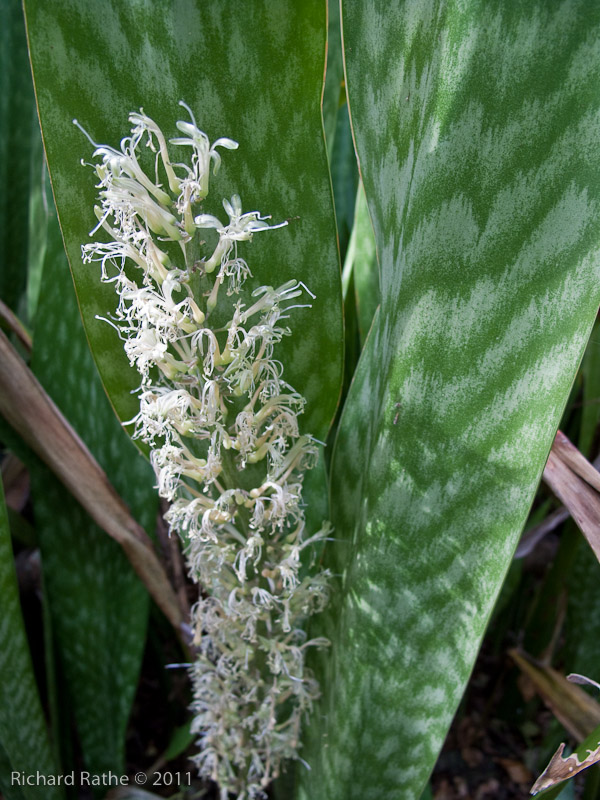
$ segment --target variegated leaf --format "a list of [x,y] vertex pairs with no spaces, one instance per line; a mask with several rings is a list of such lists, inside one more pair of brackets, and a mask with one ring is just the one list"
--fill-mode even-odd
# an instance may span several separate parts
[[17,0],[0,0],[0,10],[2,22],[0,26],[0,298],[16,312],[27,278],[28,244],[28,216],[27,211],[32,161],[31,155],[36,133],[35,106],[30,71],[28,67],[27,45],[23,22],[22,4]]
[[305,757],[312,765],[301,796],[313,800],[419,798],[462,693],[541,474],[600,300],[600,7],[591,1],[507,3],[496,0],[343,0],[342,13],[349,102],[360,164],[380,258],[382,299],[345,409],[334,456],[332,498],[337,544],[327,550],[341,583],[328,619],[334,650],[324,697]]
[[334,146],[338,113],[340,109],[340,101],[343,84],[343,64],[340,21],[340,10],[338,0],[327,0],[328,17],[327,22],[327,57],[325,82],[322,101],[322,106],[324,130],[328,154],[331,159]]

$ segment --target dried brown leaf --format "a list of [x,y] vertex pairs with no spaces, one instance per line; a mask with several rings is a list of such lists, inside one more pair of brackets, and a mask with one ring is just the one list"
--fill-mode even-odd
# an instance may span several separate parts
[[499,798],[500,782],[495,778],[490,778],[478,786],[473,796],[473,800],[487,800],[490,798]]
[[531,794],[536,794],[561,782],[573,777],[577,774],[600,761],[600,743],[595,750],[589,750],[587,755],[583,761],[580,761],[576,753],[571,754],[566,758],[561,757],[564,751],[565,745],[563,742],[559,747],[544,771],[536,781],[530,790]]
[[[589,543],[597,558],[600,562],[600,495],[589,483],[574,472],[569,463],[563,459],[563,452],[553,446],[545,468],[543,477],[554,493],[570,511],[571,515]],[[598,474],[592,465],[587,462],[591,470]]]
[[19,513],[23,510],[28,500],[30,484],[28,471],[21,461],[12,453],[8,453],[3,459],[1,467],[2,481],[4,489],[6,505],[10,508]]
[[511,781],[520,784],[530,784],[532,777],[532,773],[522,762],[514,759],[497,757],[493,760],[502,766],[507,773]]
[[13,347],[4,333],[0,330],[0,412],[31,448],[51,469],[87,511],[95,522],[120,544],[135,570],[162,611],[181,636],[183,618],[174,591],[162,566],[154,552],[149,537],[133,517],[86,446],[59,410]]
[[557,718],[572,735],[579,741],[583,741],[594,729],[600,725],[600,704],[583,690],[569,682],[564,675],[551,667],[540,663],[527,654],[517,650],[512,650],[508,653],[522,671],[534,685],[538,693]]
[[32,341],[31,336],[19,319],[4,302],[0,299],[0,321],[6,328],[14,333],[23,346],[27,353],[30,353],[32,348]]
[[462,758],[469,767],[472,768],[479,766],[484,761],[485,757],[482,751],[474,747],[463,747],[460,751]]
[[588,685],[600,690],[600,684],[597,682],[587,677],[577,673],[572,673],[567,676],[567,680],[573,683],[583,685]]
[[[570,470],[583,479],[586,483],[600,491],[600,473],[597,469],[600,465],[600,455],[592,463],[588,462],[578,449],[574,446],[562,432],[558,431],[552,447],[552,455],[559,458]],[[565,521],[570,515],[570,510],[562,505],[539,523],[528,530],[524,533],[515,552],[515,558],[523,558],[530,554],[544,537]],[[544,477],[550,485],[551,476],[544,473]]]
[[578,475],[582,478],[591,486],[600,492],[600,473],[570,441],[559,429],[556,435],[552,449],[561,459],[565,463]]
[[515,552],[514,559],[524,558],[530,554],[544,537],[555,529],[569,518],[570,514],[568,509],[562,506],[550,514],[543,520],[525,532],[522,536]]

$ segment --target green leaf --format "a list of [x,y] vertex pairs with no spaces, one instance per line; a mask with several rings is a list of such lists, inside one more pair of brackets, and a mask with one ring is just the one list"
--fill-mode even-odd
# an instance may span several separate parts
[[541,474],[600,300],[600,7],[593,1],[511,3],[486,0],[438,2],[345,0],[342,9],[348,95],[358,154],[380,259],[382,301],[366,344],[341,422],[332,471],[332,508],[336,536],[345,540],[328,549],[332,570],[343,577],[328,614],[333,656],[305,758],[311,765],[301,796],[313,800],[419,798],[460,699]]
[[363,186],[360,182],[356,196],[356,202],[354,216],[354,224],[344,265],[343,276],[353,273],[361,343],[365,341],[378,305],[380,301],[379,271],[373,230]]
[[[33,502],[42,558],[43,573],[57,657],[68,691],[68,704],[74,716],[86,768],[94,774],[123,773],[126,728],[136,690],[145,642],[149,597],[118,544],[93,523],[85,511],[46,467],[40,464],[31,468]],[[104,392],[86,342],[56,216],[47,215],[47,236],[34,339],[32,370],[83,439],[135,516],[150,532],[154,530],[158,505],[152,471],[137,451],[115,417]]]
[[176,758],[184,752],[192,743],[196,737],[196,734],[192,733],[190,729],[191,721],[175,729],[168,746],[163,755],[164,763],[168,763]]
[[41,0],[27,0],[25,5],[35,86],[48,161],[61,224],[88,338],[108,395],[122,420],[135,415],[136,398],[129,394],[139,378],[128,366],[114,330],[94,316],[106,316],[117,305],[111,287],[99,283],[98,269],[81,264],[80,247],[96,223],[93,211],[96,189],[92,171],[79,166],[80,158],[90,159],[92,148],[71,120],[76,117],[95,141],[116,145],[128,131],[127,114],[141,106],[168,134],[175,133],[175,121],[185,114],[176,102],[186,100],[211,140],[228,135],[240,143],[239,151],[227,154],[213,186],[215,198],[239,192],[245,208],[272,214],[274,222],[290,218],[288,228],[254,239],[247,259],[255,276],[252,288],[261,284],[279,285],[291,278],[302,279],[316,296],[312,311],[294,311],[292,327],[304,327],[302,334],[285,338],[276,355],[286,366],[286,380],[308,399],[303,428],[324,439],[336,409],[341,383],[341,295],[334,219],[320,107],[325,65],[326,7],[320,0],[261,1],[234,7],[224,0],[209,3],[193,0],[161,2],[160,13],[149,13],[148,4],[139,0],[125,4],[104,0],[84,5],[64,0],[49,5]]
[[340,109],[340,102],[343,92],[343,64],[340,19],[340,9],[338,0],[327,0],[328,19],[327,32],[327,56],[325,81],[322,104],[323,122],[328,154],[331,159],[335,140],[338,113]]
[[23,800],[24,796],[22,791],[18,785],[12,786],[11,783],[11,773],[12,771],[10,759],[9,759],[0,742],[0,790],[7,799],[8,800]]
[[[600,675],[600,595],[599,584],[600,568],[597,558],[577,530],[571,533],[573,540],[572,557],[561,562],[555,559],[551,575],[564,592],[565,584],[568,588],[567,618],[565,627],[566,641],[563,656],[569,671],[587,675],[593,678]],[[585,456],[596,455],[591,449],[597,433],[600,409],[600,324],[596,322],[582,362],[581,371],[583,378],[583,404],[578,446]]]
[[[21,612],[3,489],[0,481],[0,785],[7,800],[19,800],[23,798],[34,800],[40,796],[39,786],[12,786],[11,775],[13,771],[36,777],[37,771],[42,776],[56,775],[57,771],[52,759],[47,732],[36,685]],[[63,790],[51,785],[44,788],[44,798],[63,798]]]
[[591,335],[582,364],[581,370],[583,377],[583,401],[581,425],[578,443],[578,447],[587,458],[594,457],[598,454],[591,451],[592,445],[597,441],[597,431],[600,420],[600,321],[597,321]]
[[585,675],[595,680],[600,679],[600,607],[599,586],[600,568],[594,554],[585,541],[579,541],[574,561],[570,570],[563,578],[563,585],[568,585],[568,600],[565,649],[566,667],[569,671]]
[[335,139],[331,155],[331,176],[333,188],[339,243],[342,260],[344,260],[353,226],[356,195],[359,180],[358,167],[354,150],[348,112],[348,107],[345,102],[337,114]]
[[[37,130],[31,144],[31,182],[29,200],[29,251],[26,294],[27,306],[27,318],[31,326],[34,326],[41,285],[44,261],[46,257],[48,245],[48,232],[50,228],[58,229],[56,218],[56,210],[52,196],[48,172],[45,162],[42,140],[39,131],[37,116],[35,122]],[[50,245],[64,252],[60,234],[58,240],[51,238]]]
[[30,178],[30,152],[34,133],[35,107],[23,20],[22,4],[18,0],[1,0],[0,7],[2,22],[0,29],[0,298],[15,311],[25,287],[27,273],[28,239],[28,220],[27,213]]
[[433,794],[430,783],[429,785],[428,783],[421,796],[420,800],[433,800]]

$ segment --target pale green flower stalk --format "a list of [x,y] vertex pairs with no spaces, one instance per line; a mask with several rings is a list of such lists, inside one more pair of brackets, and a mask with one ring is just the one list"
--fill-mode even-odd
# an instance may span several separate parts
[[[308,640],[303,628],[308,617],[323,608],[327,599],[328,572],[301,568],[302,552],[329,535],[329,524],[312,535],[306,532],[302,500],[303,474],[317,459],[316,440],[299,432],[297,419],[306,400],[283,380],[284,365],[273,357],[276,346],[289,329],[280,325],[307,287],[293,279],[276,288],[261,285],[246,304],[239,294],[251,270],[238,253],[238,243],[251,241],[254,234],[285,226],[269,224],[257,211],[243,213],[239,196],[223,201],[227,222],[200,210],[209,190],[210,166],[220,167],[219,148],[237,149],[237,143],[224,137],[211,144],[183,102],[192,120],[176,122],[182,137],[167,141],[157,124],[142,112],[130,114],[131,135],[123,139],[119,149],[94,145],[100,204],[94,209],[99,223],[111,240],[83,245],[83,262],[100,261],[103,281],[114,284],[120,300],[112,322],[119,331],[130,362],[141,373],[140,410],[135,419],[135,435],[149,444],[160,495],[172,503],[165,519],[183,541],[191,577],[200,585],[200,597],[191,616],[198,659],[189,667],[193,685],[193,727],[201,750],[195,758],[200,774],[219,783],[222,797],[256,798],[280,772],[283,760],[298,758],[301,720],[318,695],[318,685],[304,664],[308,648],[328,644],[323,638]],[[142,144],[149,147],[153,169],[142,168],[145,156],[137,151]],[[174,147],[179,153],[173,162],[170,153]]]

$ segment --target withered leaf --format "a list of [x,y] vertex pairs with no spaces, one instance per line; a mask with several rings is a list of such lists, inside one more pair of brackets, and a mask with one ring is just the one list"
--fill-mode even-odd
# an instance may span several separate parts
[[588,754],[581,762],[576,752],[563,759],[562,755],[566,744],[562,743],[559,747],[546,768],[531,788],[530,793],[534,795],[568,779],[600,761],[600,742],[595,750],[588,750]]

